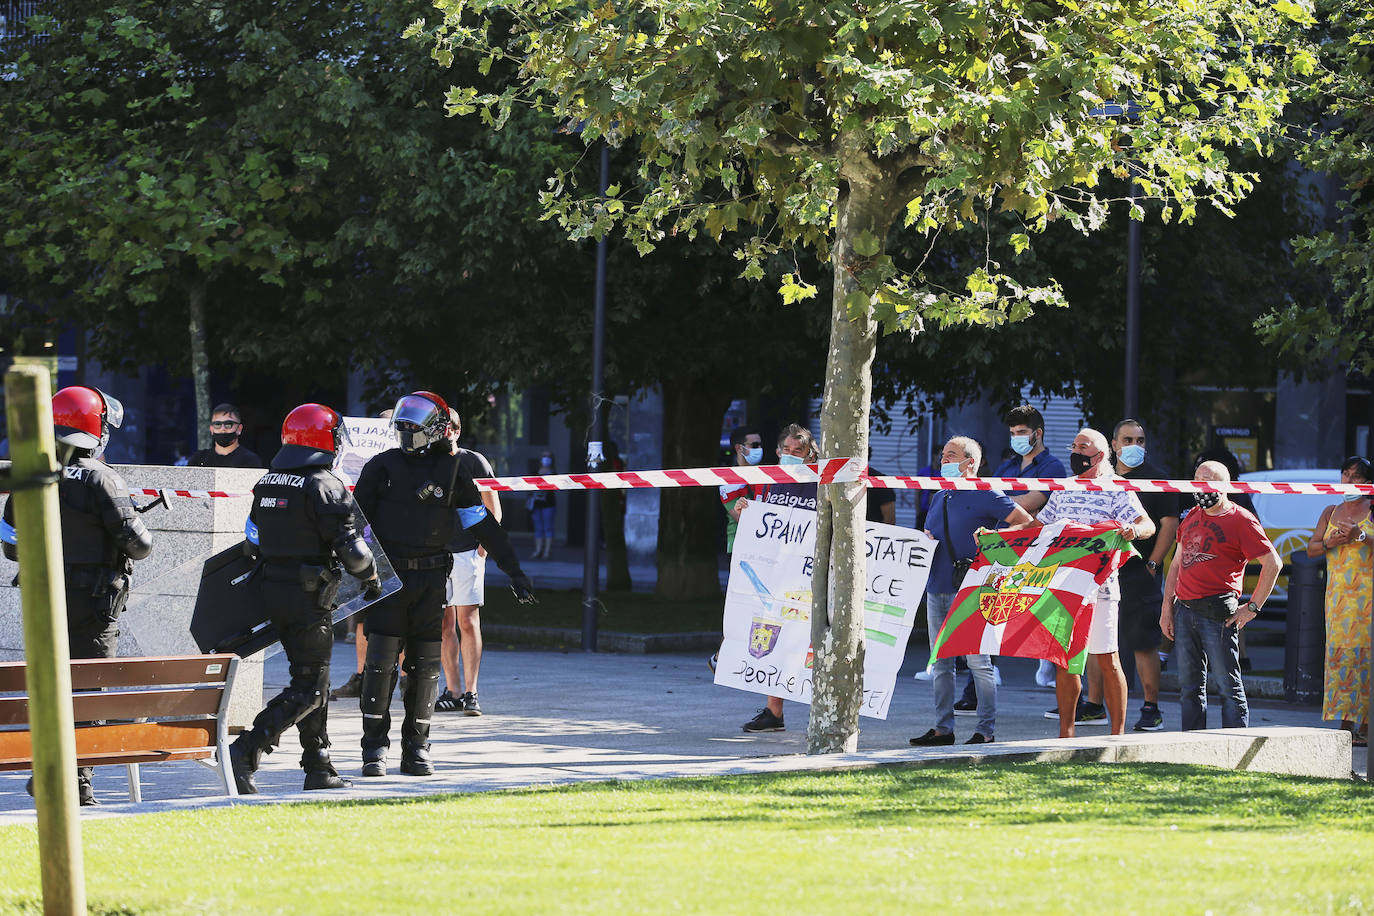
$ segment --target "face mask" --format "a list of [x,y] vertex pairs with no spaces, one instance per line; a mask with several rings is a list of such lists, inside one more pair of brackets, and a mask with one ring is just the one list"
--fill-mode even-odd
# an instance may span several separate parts
[[806,463],[805,459],[801,457],[789,454],[783,454],[779,456],[779,465],[800,465]]
[[1219,503],[1221,498],[1221,494],[1210,492],[1200,492],[1194,495],[1199,506],[1204,509],[1208,509],[1216,507]]
[[1343,501],[1347,502],[1351,502],[1362,499],[1369,498],[1362,494],[1347,494],[1343,496]]
[[221,446],[228,446],[234,443],[239,437],[237,433],[212,433],[212,439],[215,444]]
[[1144,462],[1146,453],[1144,447],[1139,445],[1131,445],[1122,449],[1119,456],[1122,463],[1131,468],[1135,468],[1141,466]]
[[1030,453],[1033,447],[1031,435],[1015,435],[1010,437],[1010,447],[1019,455],[1024,456]]
[[753,447],[748,449],[745,456],[745,460],[748,465],[757,465],[762,461],[763,451],[761,447]]
[[1076,452],[1070,453],[1070,466],[1074,475],[1078,476],[1089,470],[1098,457],[1097,455],[1089,456]]
[[962,462],[950,462],[941,464],[941,476],[945,478],[958,478],[963,476],[961,472],[961,466]]
[[541,467],[546,468],[552,468],[552,460],[547,458],[543,458],[540,463]]

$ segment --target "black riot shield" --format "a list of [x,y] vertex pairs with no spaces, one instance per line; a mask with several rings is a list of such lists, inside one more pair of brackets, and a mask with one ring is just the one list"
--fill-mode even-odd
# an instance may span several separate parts
[[[231,652],[245,658],[273,646],[280,640],[260,589],[259,562],[250,555],[244,541],[212,556],[205,561],[190,626],[191,635],[203,652]],[[401,588],[401,583],[369,527],[361,520],[358,526],[373,553],[382,593],[370,601],[365,595],[362,582],[346,573],[342,576],[331,613],[332,620],[336,623],[364,611],[369,605]]]

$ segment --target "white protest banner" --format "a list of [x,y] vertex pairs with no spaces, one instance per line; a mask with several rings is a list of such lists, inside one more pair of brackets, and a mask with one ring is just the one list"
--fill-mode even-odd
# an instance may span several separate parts
[[[753,502],[741,514],[733,552],[724,610],[723,637],[714,683],[809,704],[812,692],[812,654],[810,640],[811,583],[816,523],[816,512]],[[925,588],[936,541],[919,531],[877,523],[866,524],[865,656],[862,715],[885,720],[895,686],[896,678]]]
[[391,420],[383,418],[343,417],[350,442],[344,445],[336,456],[333,470],[350,484],[355,483],[360,472],[369,459],[380,452],[396,447],[397,441],[391,427]]

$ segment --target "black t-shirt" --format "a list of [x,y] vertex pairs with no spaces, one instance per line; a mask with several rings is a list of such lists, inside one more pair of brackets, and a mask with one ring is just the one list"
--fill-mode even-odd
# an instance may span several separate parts
[[[1151,556],[1158,538],[1158,528],[1165,517],[1179,518],[1180,514],[1180,499],[1178,494],[1161,492],[1151,493],[1140,492],[1136,494],[1146,514],[1156,525],[1156,534],[1147,539],[1135,541],[1134,545],[1141,557],[1131,559],[1130,564],[1141,564]],[[1129,479],[1170,479],[1168,472],[1148,462],[1120,476]]]
[[[496,476],[487,459],[480,453],[460,447],[457,453],[459,476],[472,479]],[[476,549],[479,545],[477,538],[468,531],[463,529],[455,522],[454,540],[448,545],[449,552],[458,553]]]
[[265,464],[256,453],[241,445],[227,454],[220,454],[213,448],[198,450],[188,459],[188,466],[205,467],[266,468]]
[[[884,520],[882,516],[882,507],[888,504],[896,504],[896,492],[887,488],[872,487],[867,490],[867,502],[866,521],[882,523]],[[867,470],[870,476],[886,476],[880,471],[871,467]]]

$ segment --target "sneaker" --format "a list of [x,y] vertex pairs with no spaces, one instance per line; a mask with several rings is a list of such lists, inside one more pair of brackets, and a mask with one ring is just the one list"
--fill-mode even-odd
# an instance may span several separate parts
[[707,660],[708,667],[712,673],[715,673],[717,668],[718,658],[719,652],[712,654]]
[[355,698],[360,697],[362,685],[362,676],[361,672],[355,672],[342,686],[330,692],[330,699],[335,700],[342,698]]
[[1140,718],[1133,726],[1133,731],[1151,732],[1163,730],[1163,719],[1157,704],[1151,703],[1143,704]]
[[785,730],[784,717],[776,716],[766,708],[762,708],[755,717],[741,727],[744,732],[775,732]]
[[476,692],[466,692],[459,698],[462,705],[462,711],[468,716],[479,716],[483,715]]
[[1104,705],[1096,704],[1086,701],[1081,701],[1078,707],[1074,724],[1079,725],[1089,724],[1094,725],[1109,725],[1108,716]]
[[972,716],[977,714],[977,702],[976,698],[962,698],[954,704],[954,712],[956,716]]
[[436,699],[434,710],[441,712],[455,712],[462,711],[464,707],[462,699],[452,694],[450,690],[445,689],[441,695]]
[[956,741],[953,733],[942,734],[931,728],[923,736],[909,738],[909,745],[916,747],[945,746],[953,745]]

